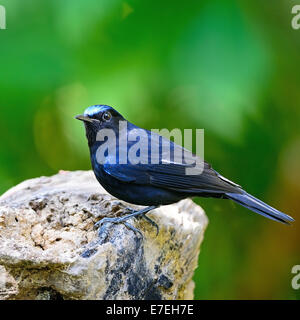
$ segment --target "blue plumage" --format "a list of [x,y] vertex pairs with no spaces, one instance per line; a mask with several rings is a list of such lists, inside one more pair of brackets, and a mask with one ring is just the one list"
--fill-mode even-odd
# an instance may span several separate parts
[[[149,160],[150,154],[150,149],[158,143],[158,155],[159,163],[153,164],[149,162],[147,163],[131,164],[127,156],[127,164],[120,164],[120,153],[127,154],[128,149],[136,142],[128,142],[124,148],[121,144],[116,143],[116,161],[112,163],[108,162],[103,163],[99,163],[97,153],[100,147],[107,142],[106,140],[100,141],[96,138],[100,129],[111,129],[118,139],[133,130],[141,129],[123,118],[117,111],[110,107],[105,105],[98,105],[89,107],[85,110],[84,115],[77,116],[77,119],[84,121],[89,146],[92,165],[95,175],[100,184],[110,193],[120,199],[130,203],[148,206],[158,206],[173,203],[185,198],[198,196],[201,197],[213,197],[217,198],[230,199],[247,208],[268,218],[279,222],[286,223],[293,221],[293,218],[275,209],[258,199],[247,193],[238,185],[225,178],[215,171],[208,163],[204,162],[204,169],[202,173],[198,175],[186,175],[186,168],[192,165],[183,162],[179,164],[171,158],[167,159],[161,148],[162,140],[166,138],[154,136],[152,132],[143,129],[148,141],[146,154],[144,160]],[[195,155],[172,142],[169,142],[172,150],[185,151],[185,156],[192,158]],[[126,123],[126,131],[120,131],[120,120]]]

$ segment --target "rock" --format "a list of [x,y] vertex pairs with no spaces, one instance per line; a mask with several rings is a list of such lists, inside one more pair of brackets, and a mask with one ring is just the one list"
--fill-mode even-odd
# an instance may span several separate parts
[[192,279],[193,273],[197,265],[199,250],[208,221],[203,210],[188,199],[175,204],[161,207],[148,214],[161,228],[157,237],[155,227],[143,219],[130,219],[130,223],[143,233],[145,239],[122,224],[107,224],[102,228],[99,236],[93,225],[104,217],[113,217],[122,215],[126,208],[141,208],[118,200],[110,195],[98,184],[92,172],[63,172],[51,177],[43,177],[26,181],[13,188],[0,197],[0,299],[183,299],[192,299],[194,286]]

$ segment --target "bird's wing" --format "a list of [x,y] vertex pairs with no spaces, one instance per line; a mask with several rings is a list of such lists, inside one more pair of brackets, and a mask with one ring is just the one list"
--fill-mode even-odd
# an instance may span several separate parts
[[[144,129],[148,137],[148,146],[152,151],[139,156],[143,163],[132,165],[129,160],[127,164],[111,164],[107,163],[102,166],[107,174],[122,182],[129,183],[133,183],[143,185],[150,185],[161,188],[194,194],[203,193],[208,193],[221,194],[227,192],[239,192],[241,187],[218,174],[207,162],[202,162],[202,170],[201,174],[187,174],[187,169],[195,168],[195,159],[199,165],[200,159],[194,154],[188,150],[155,133]],[[151,157],[154,153],[155,159],[159,159],[158,164],[151,163]],[[169,145],[169,149],[161,147],[165,144]]]
[[229,192],[240,192],[240,187],[232,182],[223,177],[213,170],[209,164],[205,162],[203,172],[198,175],[187,175],[186,172],[187,165],[170,163],[168,164],[139,164],[135,165],[127,164],[126,165],[104,164],[103,167],[106,173],[118,180],[122,182],[143,185],[152,185],[152,186],[166,189],[193,194],[208,193],[213,193],[217,194]]
[[197,175],[186,175],[186,167],[182,165],[161,165],[157,167],[150,167],[148,171],[149,172],[151,184],[155,186],[174,190],[182,192],[187,192],[192,194],[205,193],[212,193],[239,192],[240,187],[232,182],[226,179],[220,175],[214,170],[211,167],[207,162],[205,162],[203,172]]

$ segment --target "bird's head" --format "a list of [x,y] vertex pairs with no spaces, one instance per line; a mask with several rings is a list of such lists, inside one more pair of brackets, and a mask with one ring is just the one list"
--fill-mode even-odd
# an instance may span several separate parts
[[82,115],[77,115],[75,118],[84,122],[86,131],[86,135],[90,146],[96,141],[96,137],[99,130],[104,129],[111,129],[115,131],[119,129],[119,121],[123,121],[125,120],[120,113],[111,107],[106,105],[94,105],[86,109]]

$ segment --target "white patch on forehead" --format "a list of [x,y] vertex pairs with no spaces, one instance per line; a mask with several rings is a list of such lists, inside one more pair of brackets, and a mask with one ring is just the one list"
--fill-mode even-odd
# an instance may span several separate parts
[[85,116],[89,116],[91,117],[99,113],[100,112],[102,112],[108,109],[108,107],[106,106],[96,105],[94,106],[89,107],[85,110],[84,114]]

